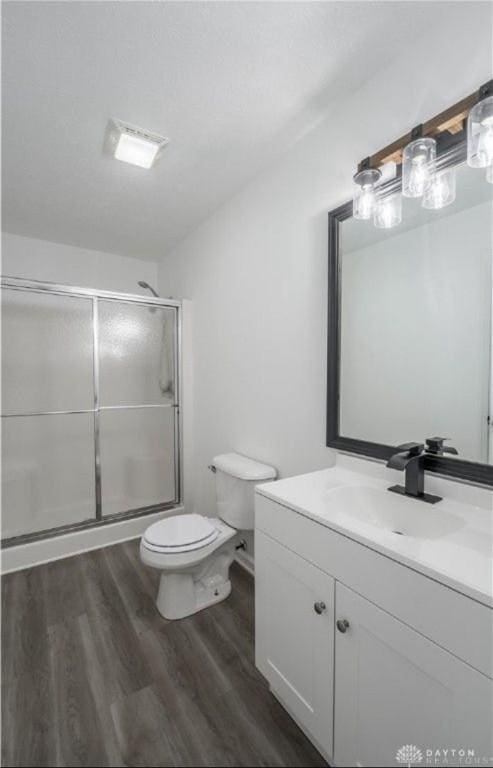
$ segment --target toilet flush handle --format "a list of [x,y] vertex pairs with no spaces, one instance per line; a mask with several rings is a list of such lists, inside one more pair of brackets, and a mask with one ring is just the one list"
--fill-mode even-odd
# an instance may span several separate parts
[[211,472],[216,473],[217,471],[216,467],[213,465],[208,465],[208,468]]

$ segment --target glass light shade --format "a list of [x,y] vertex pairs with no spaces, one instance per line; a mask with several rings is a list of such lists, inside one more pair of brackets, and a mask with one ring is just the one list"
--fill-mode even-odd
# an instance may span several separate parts
[[491,184],[493,184],[493,165],[491,165],[486,168],[486,181]]
[[376,198],[375,187],[381,176],[381,172],[377,169],[367,169],[357,172],[353,178],[354,182],[353,203],[353,215],[355,219],[367,220],[371,219],[374,211]]
[[424,191],[422,204],[424,208],[431,209],[438,209],[443,208],[454,202],[456,195],[456,177],[455,166],[435,173],[426,186]]
[[411,198],[422,197],[427,184],[433,174],[435,169],[436,149],[436,141],[432,138],[420,138],[406,145],[403,152],[402,175],[402,192],[404,196]]
[[115,150],[115,158],[124,162],[138,166],[149,170],[152,166],[160,147],[158,143],[151,140],[147,140],[137,136],[121,133],[118,143]]
[[469,113],[468,119],[467,136],[467,162],[470,167],[487,167],[493,163],[493,96],[489,96],[481,101],[473,107]]
[[400,193],[377,196],[373,219],[375,227],[385,229],[389,229],[396,226],[402,222],[402,198]]

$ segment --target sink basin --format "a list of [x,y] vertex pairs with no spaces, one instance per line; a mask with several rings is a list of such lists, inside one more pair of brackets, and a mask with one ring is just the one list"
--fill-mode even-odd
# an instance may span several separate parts
[[[444,497],[435,505],[387,491],[396,480],[396,474],[380,464],[340,454],[334,467],[259,485],[256,491],[259,495],[314,522],[395,560],[464,594],[489,607],[493,607],[492,571],[493,533],[492,519],[493,505],[493,490],[460,484],[437,477],[426,478],[429,490]],[[282,515],[281,509],[274,507],[276,515]],[[271,508],[267,504],[264,514]]]
[[382,489],[361,485],[355,486],[350,485],[336,487],[327,491],[327,501],[332,512],[336,513],[340,520],[346,519],[347,523],[370,525],[398,536],[405,536],[420,539],[439,539],[464,527],[465,523],[461,518],[447,511],[446,507],[440,507],[443,502],[433,505],[417,500],[399,496]]

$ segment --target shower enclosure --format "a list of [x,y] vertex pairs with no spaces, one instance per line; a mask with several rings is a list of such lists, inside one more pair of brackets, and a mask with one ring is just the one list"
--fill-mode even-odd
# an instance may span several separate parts
[[98,291],[4,277],[1,282],[2,306],[2,545],[7,546],[174,507],[181,501],[179,408],[180,302],[169,300]]

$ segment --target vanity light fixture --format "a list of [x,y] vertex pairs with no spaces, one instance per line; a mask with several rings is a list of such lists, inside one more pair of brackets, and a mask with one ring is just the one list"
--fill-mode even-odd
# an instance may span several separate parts
[[454,166],[435,172],[426,185],[423,195],[422,206],[427,209],[441,209],[454,202],[456,197],[456,170]]
[[355,219],[368,220],[372,218],[375,208],[376,198],[375,187],[382,175],[380,169],[373,169],[368,167],[369,158],[361,162],[356,173],[353,178],[354,183],[353,204],[353,215]]
[[419,136],[422,131],[422,126],[418,126],[412,133],[413,139],[404,149],[403,153],[402,168],[402,194],[407,197],[412,198],[416,198],[422,196],[428,183],[434,174],[436,158],[436,142],[435,138]]
[[107,151],[119,160],[146,169],[150,169],[158,158],[162,150],[169,142],[168,138],[150,132],[146,130],[112,118],[108,123],[105,146]]
[[[364,160],[359,164],[357,172],[354,176],[353,215],[356,219],[372,220],[377,228],[390,228],[398,225],[402,219],[402,195],[409,198],[422,198],[422,206],[427,209],[440,209],[454,202],[456,195],[456,174],[454,165],[444,167],[455,135],[465,153],[465,140],[467,134],[467,161],[470,167],[486,168],[486,181],[493,184],[493,79],[483,84],[479,89]],[[402,181],[400,186],[397,179],[399,165]],[[394,168],[391,176],[386,175],[389,168]]]

